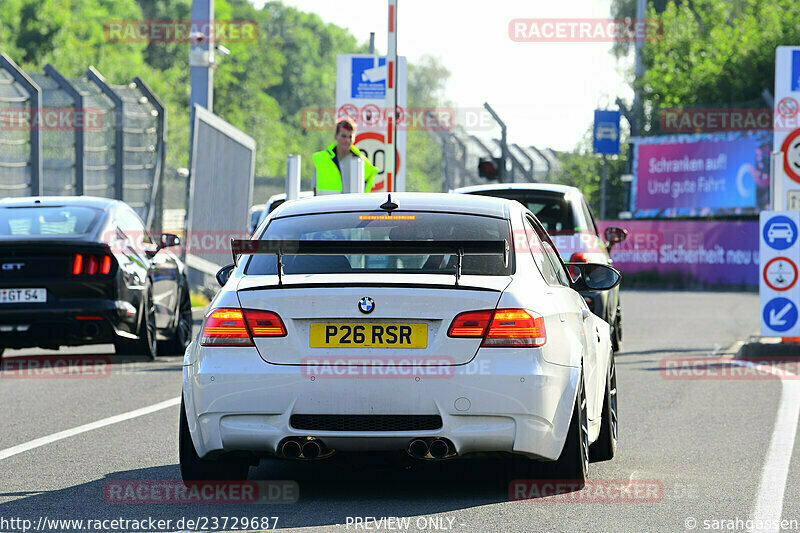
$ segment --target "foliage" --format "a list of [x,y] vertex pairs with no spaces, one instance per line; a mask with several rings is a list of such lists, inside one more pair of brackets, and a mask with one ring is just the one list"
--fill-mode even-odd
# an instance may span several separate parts
[[741,106],[745,102],[762,107],[766,105],[760,97],[764,89],[772,91],[774,79],[775,46],[797,43],[800,38],[800,5],[791,0],[695,0],[677,3],[671,0],[660,14],[651,6],[648,12],[648,17],[658,17],[663,27],[662,38],[645,46],[644,59],[647,72],[640,84],[651,131],[655,129],[659,110],[670,107]]
[[[304,131],[300,124],[300,113],[304,107],[333,107],[336,81],[336,58],[339,53],[366,53],[366,46],[342,28],[324,22],[315,14],[305,13],[277,2],[269,2],[259,11],[247,0],[215,0],[216,20],[254,20],[258,28],[257,42],[224,42],[232,55],[218,56],[214,76],[214,112],[255,139],[258,145],[256,175],[283,175],[287,153],[303,154],[303,176],[312,175],[311,154],[331,142],[334,132]],[[168,110],[168,166],[175,167],[188,165],[189,102],[190,92],[188,58],[189,44],[177,42],[112,42],[103,28],[111,21],[186,20],[191,18],[191,0],[1,0],[0,19],[0,48],[26,70],[40,70],[49,61],[68,78],[81,77],[92,64],[113,84],[128,84],[135,75],[140,76],[162,100]],[[439,181],[440,154],[425,132],[408,132],[408,189],[430,189],[431,183]],[[437,105],[447,73],[436,60],[426,59],[418,68],[410,64],[410,105]]]

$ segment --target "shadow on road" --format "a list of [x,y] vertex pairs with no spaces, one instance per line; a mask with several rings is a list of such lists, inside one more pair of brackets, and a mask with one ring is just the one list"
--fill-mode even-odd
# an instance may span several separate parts
[[0,497],[17,497],[14,501],[0,504],[0,516],[13,516],[31,519],[35,525],[40,516],[63,519],[99,520],[121,518],[131,520],[151,517],[157,520],[172,520],[173,526],[182,517],[194,518],[200,516],[279,516],[278,527],[303,527],[344,524],[348,517],[415,516],[440,513],[508,501],[510,484],[516,479],[553,479],[557,477],[553,463],[524,463],[523,468],[511,457],[498,456],[433,463],[414,462],[412,467],[399,463],[396,456],[342,457],[330,462],[306,463],[282,461],[262,461],[260,467],[251,467],[249,480],[294,480],[299,487],[299,500],[290,504],[199,504],[108,503],[109,486],[120,482],[139,481],[175,483],[180,480],[179,468],[175,465],[115,472],[101,479],[59,490],[30,493],[0,493]]

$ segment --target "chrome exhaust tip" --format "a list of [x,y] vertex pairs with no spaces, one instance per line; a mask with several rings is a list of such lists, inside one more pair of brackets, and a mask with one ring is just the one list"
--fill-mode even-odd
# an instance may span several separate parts
[[300,456],[302,452],[302,449],[299,443],[295,440],[291,439],[287,439],[282,445],[280,449],[280,453],[285,457],[290,458],[296,458]]
[[303,444],[302,449],[302,454],[304,458],[309,459],[314,459],[318,457],[322,454],[322,448],[318,441],[314,440],[309,440]]
[[436,459],[440,459],[445,457],[450,454],[450,446],[448,442],[444,439],[436,439],[431,442],[429,449],[431,456]]
[[428,444],[424,440],[420,439],[414,439],[409,445],[408,450],[408,454],[415,458],[422,458],[428,455],[429,449]]

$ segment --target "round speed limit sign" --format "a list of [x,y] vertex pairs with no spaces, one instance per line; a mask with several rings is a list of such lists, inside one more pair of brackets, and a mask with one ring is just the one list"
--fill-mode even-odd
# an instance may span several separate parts
[[787,136],[782,145],[781,150],[784,154],[784,170],[787,176],[794,181],[800,183],[800,128],[793,131]]
[[[377,167],[379,171],[374,180],[371,192],[387,191],[390,192],[396,189],[395,183],[390,184],[386,183],[386,175],[384,171],[386,164],[386,153],[385,138],[383,133],[375,132],[364,132],[356,135],[354,144],[373,165]],[[399,154],[396,150],[396,173],[399,173],[401,163]]]

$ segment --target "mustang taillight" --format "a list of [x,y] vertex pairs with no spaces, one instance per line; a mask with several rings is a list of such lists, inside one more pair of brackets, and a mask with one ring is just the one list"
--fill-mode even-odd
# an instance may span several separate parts
[[486,347],[536,347],[544,345],[546,341],[544,318],[538,314],[522,309],[499,309],[494,311],[490,310],[465,312],[456,316],[448,331],[448,336],[460,338],[483,338],[481,346]]
[[575,252],[577,253],[573,253],[571,257],[569,262],[576,263],[588,263],[587,254],[583,252]]
[[201,345],[210,346],[253,346],[252,337],[286,336],[286,330],[280,318],[277,314],[267,311],[248,309],[221,308],[214,311],[206,317],[201,338]]
[[111,270],[112,262],[110,255],[94,255],[74,254],[71,272],[74,275],[86,275],[109,274]]

